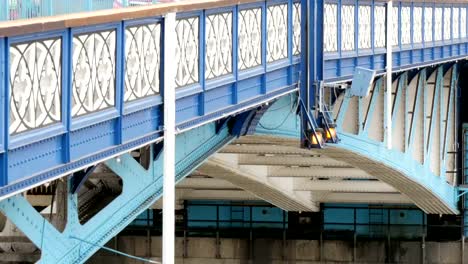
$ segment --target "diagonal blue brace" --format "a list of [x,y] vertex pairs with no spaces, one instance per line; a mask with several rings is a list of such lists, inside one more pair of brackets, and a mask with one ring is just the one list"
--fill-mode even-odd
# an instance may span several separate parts
[[[77,195],[72,191],[75,190],[73,180],[69,180],[67,223],[64,231],[60,232],[32,207],[28,201],[20,194],[0,202],[0,209],[19,229],[23,231],[42,252],[40,263],[83,263],[108,241],[122,230],[140,214],[160,198],[162,194],[162,164],[163,156],[161,152],[151,162],[148,170],[138,163],[129,153],[114,159],[106,161],[106,165],[118,175],[123,180],[123,188],[122,193],[103,209],[83,225],[79,223],[78,216]],[[180,181],[211,155],[237,137],[231,134],[231,129],[228,125],[218,131],[214,122],[191,130],[177,136],[176,141],[176,181]],[[85,181],[85,175],[75,181],[80,182]]]

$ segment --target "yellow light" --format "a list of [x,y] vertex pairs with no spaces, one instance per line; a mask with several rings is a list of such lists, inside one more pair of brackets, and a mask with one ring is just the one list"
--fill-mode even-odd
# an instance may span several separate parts
[[321,144],[323,140],[323,136],[321,131],[316,131],[315,134],[315,136],[312,132],[311,135],[311,141],[312,145],[319,145]]
[[326,138],[327,140],[331,140],[336,138],[336,129],[334,127],[330,127],[326,132]]

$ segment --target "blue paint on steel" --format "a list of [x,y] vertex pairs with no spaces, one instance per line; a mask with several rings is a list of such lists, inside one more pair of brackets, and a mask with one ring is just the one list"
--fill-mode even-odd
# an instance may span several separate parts
[[[453,33],[454,25],[448,27],[450,31],[450,39],[446,40],[443,38],[445,27],[442,26],[442,41],[435,41],[435,7],[443,8],[448,7],[453,15],[453,8],[468,8],[468,5],[462,4],[455,5],[449,2],[437,4],[431,3],[407,3],[397,2],[393,5],[399,9],[398,22],[398,45],[394,46],[393,51],[393,61],[394,71],[401,71],[429,66],[436,64],[440,64],[450,61],[460,60],[468,54],[468,43],[465,38],[455,39]],[[375,23],[374,10],[376,6],[382,6],[383,3],[373,0],[362,3],[362,1],[344,0],[325,0],[325,3],[330,3],[337,4],[337,51],[326,53],[323,62],[323,68],[324,80],[328,82],[351,80],[354,72],[355,67],[363,67],[373,69],[379,74],[385,73],[385,48],[375,48]],[[341,6],[344,4],[355,6],[355,19],[358,18],[358,6],[362,4],[371,6],[371,44],[372,48],[369,50],[359,49],[358,45],[359,31],[363,29],[358,26],[357,19],[354,24],[355,30],[355,49],[351,52],[342,52],[341,47],[342,33],[341,20]],[[402,44],[402,7],[410,7],[410,22],[415,22],[414,9],[417,7],[422,7],[422,39],[421,43],[415,43],[414,38],[414,23],[411,23],[409,34],[410,44]],[[425,41],[425,7],[433,7],[432,30],[432,41]],[[459,9],[460,17],[458,20],[459,36],[461,36],[461,13],[462,9]],[[444,23],[445,9],[442,9],[442,24]],[[450,19],[452,24],[454,19]]]
[[63,0],[59,1],[49,0],[19,0],[17,1],[5,0],[0,2],[0,21],[11,20],[24,19],[57,15],[76,13],[80,12],[93,11],[134,6],[146,5],[158,3],[159,1],[155,0],[143,1],[135,0],[137,1],[129,0]]
[[375,73],[375,71],[360,67],[356,67],[354,75],[350,92],[351,95],[354,96],[366,97],[369,93],[371,88],[374,81]]
[[[164,80],[161,78],[161,94],[127,103],[123,103],[125,58],[123,58],[125,49],[125,27],[163,21],[161,17],[148,18],[117,22],[90,27],[70,28],[62,30],[3,39],[5,43],[0,56],[4,58],[3,67],[8,67],[9,63],[8,52],[10,42],[15,43],[22,41],[27,42],[55,36],[61,37],[63,41],[62,53],[63,57],[62,82],[62,122],[57,124],[19,134],[9,138],[8,130],[9,106],[5,103],[4,124],[2,130],[5,148],[9,150],[2,155],[5,184],[10,181],[11,185],[0,187],[0,197],[67,173],[71,173],[77,169],[87,167],[120,151],[126,151],[132,146],[147,143],[158,138],[161,131],[162,117],[162,97]],[[177,89],[177,112],[178,128],[185,130],[254,108],[259,105],[291,92],[295,91],[299,76],[299,61],[289,58],[280,62],[266,63],[266,41],[267,37],[266,18],[266,2],[223,8],[234,13],[233,18],[235,32],[232,37],[237,36],[238,17],[236,12],[241,8],[262,7],[262,66],[238,72],[236,68],[238,48],[237,38],[233,38],[233,74],[204,83],[204,78],[200,78],[200,83]],[[71,118],[72,92],[72,69],[73,35],[111,29],[116,30],[116,105],[112,108],[76,118]],[[204,76],[204,27],[206,14],[203,10],[177,14],[179,18],[198,16],[200,20],[199,28],[200,36],[200,76]],[[292,3],[284,0],[274,3],[288,3],[288,13],[291,17]],[[4,91],[8,97],[9,81],[5,80]],[[164,71],[164,61],[161,60],[161,77]],[[292,54],[292,45],[288,46],[288,54]],[[292,20],[288,19],[288,27],[290,32]],[[161,42],[161,57],[165,51]],[[208,14],[223,10],[209,10]],[[10,102],[7,97],[4,102]],[[6,68],[5,73],[10,71]]]
[[[444,177],[434,174],[431,170],[428,163],[421,164],[417,161],[413,161],[412,152],[407,152],[403,153],[397,150],[388,150],[383,142],[378,142],[369,138],[364,134],[354,135],[344,132],[339,124],[337,131],[341,140],[335,147],[345,149],[371,159],[375,162],[383,164],[402,173],[411,180],[419,185],[421,185],[432,192],[452,210],[457,212],[457,206],[456,189],[451,185],[446,182]],[[294,138],[299,139],[301,131],[299,126],[300,118],[294,115],[294,99],[288,99],[288,97],[283,97],[274,104],[261,120],[257,129],[257,134]],[[340,109],[346,109],[347,105],[346,101],[350,101],[350,97],[345,97],[343,104]],[[337,119],[342,119],[343,115]],[[371,108],[370,112],[374,111]]]
[[[309,27],[309,16],[308,18],[309,10],[309,0],[301,0],[301,18],[302,16],[301,25],[301,52],[300,77],[299,96],[303,101],[308,99],[308,76],[310,67],[309,64],[309,57],[308,53],[309,47],[309,36],[310,32],[307,30]],[[305,118],[305,113],[301,111],[301,130],[304,131],[307,127],[307,122]],[[306,140],[306,135],[300,132],[301,146],[305,146]]]
[[[82,263],[99,249],[95,247],[72,239],[69,236],[77,237],[94,244],[103,245],[130,223],[145,209],[159,199],[162,193],[162,155],[152,161],[148,170],[144,169],[130,154],[123,154],[119,160],[113,159],[107,161],[106,165],[123,179],[124,190],[114,201],[83,225],[79,224],[77,220],[77,212],[76,195],[69,194],[69,200],[68,221],[66,229],[61,234],[31,206],[23,196],[19,195],[12,197],[0,202],[0,209],[17,227],[21,229],[42,252],[41,263]],[[176,143],[177,150],[176,161],[176,180],[179,181],[193,170],[212,154],[235,138],[229,132],[228,128],[223,129],[220,133],[216,133],[214,124],[209,124],[204,126],[194,129],[177,136]],[[138,181],[133,180],[138,177]]]
[[[9,105],[9,93],[8,89],[9,71],[9,67],[7,55],[8,40],[4,38],[0,38],[0,101],[3,106],[4,107],[0,106],[0,125],[5,128],[9,122],[7,116]],[[0,129],[0,163],[1,169],[0,182],[0,186],[5,186],[8,182],[8,161],[7,159],[8,133],[5,132],[6,129]]]

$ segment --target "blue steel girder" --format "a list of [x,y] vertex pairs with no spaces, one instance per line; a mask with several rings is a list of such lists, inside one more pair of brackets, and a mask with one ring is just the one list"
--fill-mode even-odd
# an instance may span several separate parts
[[[371,94],[366,98],[350,97],[346,91],[337,97],[333,106],[333,115],[336,121],[338,135],[341,141],[337,144],[329,144],[322,150],[323,155],[345,162],[392,186],[405,195],[427,213],[446,214],[458,213],[457,205],[456,174],[456,126],[458,65],[454,64],[447,69],[443,66],[436,67],[434,71],[424,68],[415,74],[404,72],[394,79],[392,90],[392,102],[389,107],[392,111],[392,150],[386,147],[384,111],[387,107],[384,99],[385,83],[381,77],[372,85]],[[266,113],[260,122],[256,133],[261,134],[300,139],[299,118],[291,118],[293,102],[284,97],[271,107],[270,111]],[[432,73],[428,77],[427,72]]]
[[[83,263],[102,246],[130,223],[144,210],[153,204],[162,194],[162,154],[152,159],[148,171],[129,154],[125,154],[116,158],[110,159],[104,163],[123,180],[123,192],[103,209],[82,226],[78,221],[77,202],[77,195],[69,192],[68,197],[67,223],[64,231],[60,232],[31,206],[24,196],[17,195],[0,202],[0,209],[42,252],[40,263]],[[179,134],[176,139],[176,180],[179,181],[191,172],[207,158],[219,149],[230,142],[236,136],[231,134],[231,127],[225,127],[217,133],[215,124],[211,123],[201,127]]]
[[[393,7],[394,31],[391,37],[392,42],[393,72],[400,72],[463,59],[468,54],[467,29],[466,21],[468,4],[455,1],[446,0],[437,2],[403,1],[393,1]],[[356,67],[362,67],[374,70],[378,73],[384,73],[386,69],[386,42],[387,38],[386,21],[386,2],[377,0],[363,1],[348,1],[324,0],[323,8],[318,11],[323,14],[323,61],[323,80],[330,82],[351,80]]]
[[[163,115],[164,73],[168,63],[164,62],[165,46],[165,12],[177,12],[176,40],[172,40],[179,48],[176,76],[176,114],[177,130],[184,131],[241,113],[298,90],[299,76],[306,65],[301,65],[301,33],[305,28],[302,18],[304,11],[299,0],[252,1],[243,2],[213,1],[213,7],[202,3],[186,3],[182,13],[178,3],[169,3],[167,7],[151,6],[154,12],[129,11],[132,19],[125,15],[89,14],[97,19],[83,19],[83,23],[69,24],[67,17],[54,18],[52,24],[61,26],[44,27],[42,23],[50,23],[48,19],[38,22],[30,21],[14,25],[21,30],[12,30],[7,23],[0,26],[0,113],[0,199],[19,193],[36,186],[70,174],[126,152],[159,141],[162,135]],[[50,85],[40,85],[34,74],[47,68]],[[94,50],[88,42],[97,41],[106,48]],[[205,45],[212,40],[223,44],[223,53],[216,49],[220,45]],[[98,69],[99,64],[106,68],[103,75]],[[26,58],[35,56],[43,56],[35,61]],[[218,21],[226,21],[219,27],[214,25]],[[136,54],[151,54],[142,57]],[[102,83],[99,78],[109,80]]]
[[[457,213],[456,204],[457,200],[454,190],[456,179],[452,176],[446,177],[456,170],[455,164],[456,160],[454,156],[448,157],[447,153],[454,152],[456,137],[456,130],[453,126],[449,127],[455,120],[456,103],[457,77],[457,65],[455,64],[444,73],[444,66],[439,66],[427,79],[425,68],[409,82],[405,73],[395,80],[392,90],[392,130],[393,144],[392,149],[386,149],[385,144],[386,140],[384,130],[385,125],[384,110],[388,107],[383,99],[383,89],[379,89],[379,98],[373,93],[369,104],[368,115],[373,115],[373,119],[364,120],[369,130],[362,133],[357,132],[354,127],[361,125],[351,116],[363,106],[361,99],[343,95],[341,106],[335,106],[339,110],[337,123],[343,124],[337,128],[341,141],[336,147],[348,150],[359,154],[366,160],[371,160],[394,169],[387,172],[367,168],[363,164],[363,169],[378,178],[392,185],[412,199],[415,203],[428,213]],[[408,177],[397,179],[389,175],[400,172]],[[418,187],[418,193],[411,190],[409,182],[414,182]],[[448,147],[447,140],[453,142]],[[370,157],[369,153],[379,153]],[[378,88],[377,84],[374,89]]]

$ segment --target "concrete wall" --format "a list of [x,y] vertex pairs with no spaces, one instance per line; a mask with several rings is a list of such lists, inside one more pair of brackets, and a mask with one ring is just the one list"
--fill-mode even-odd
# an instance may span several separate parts
[[[284,243],[280,240],[257,239],[251,244],[247,239],[220,239],[218,246],[215,238],[188,238],[185,245],[183,238],[176,238],[176,263],[183,264],[281,264],[285,263],[296,264],[331,263],[360,263],[364,264],[377,263],[401,263],[416,264],[420,263],[431,264],[462,264],[461,242],[426,242],[423,251],[422,242],[404,242],[392,241],[388,243],[381,241],[357,241],[356,247],[352,241],[324,241],[321,248],[319,241],[311,240],[288,240]],[[161,237],[151,237],[149,244],[149,238],[141,237],[123,236],[113,240],[107,246],[129,254],[160,261],[161,257]],[[143,263],[100,250],[101,251],[87,263],[126,263]],[[465,263],[468,263],[468,256],[465,256]]]

